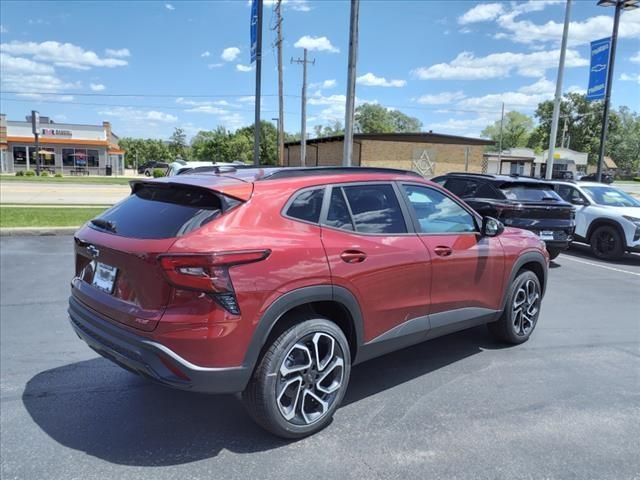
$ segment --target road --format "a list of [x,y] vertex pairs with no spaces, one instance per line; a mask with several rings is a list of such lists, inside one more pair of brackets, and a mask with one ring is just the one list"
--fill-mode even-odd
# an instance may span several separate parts
[[0,446],[2,479],[244,479],[425,478],[496,479],[637,479],[640,475],[640,317],[640,257],[630,257],[616,264],[596,261],[583,249],[561,255],[553,266],[538,328],[529,343],[507,348],[492,341],[484,326],[435,340],[368,362],[354,369],[348,394],[332,425],[315,436],[294,443],[271,437],[251,422],[234,396],[210,396],[170,390],[147,382],[98,357],[71,332],[65,310],[73,264],[71,237],[1,238],[0,371],[1,375]]
[[130,193],[130,187],[126,185],[77,184],[49,183],[45,182],[37,183],[7,181],[0,183],[0,203],[5,204],[67,205],[110,205],[119,201]]

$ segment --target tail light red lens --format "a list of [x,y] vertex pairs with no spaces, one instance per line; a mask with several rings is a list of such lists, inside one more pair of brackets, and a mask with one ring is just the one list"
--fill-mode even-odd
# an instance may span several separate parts
[[214,295],[219,304],[232,313],[240,314],[229,273],[229,267],[265,260],[269,255],[271,250],[253,250],[251,251],[227,252],[204,254],[186,254],[164,255],[159,258],[165,277],[170,284],[177,288],[205,292]]

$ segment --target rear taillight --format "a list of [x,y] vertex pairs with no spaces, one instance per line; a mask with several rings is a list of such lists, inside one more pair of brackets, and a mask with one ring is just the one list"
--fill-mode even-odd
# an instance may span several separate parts
[[265,260],[269,255],[271,250],[253,250],[247,251],[226,252],[207,254],[189,254],[161,255],[159,259],[164,274],[168,282],[176,288],[204,292],[209,294],[224,308],[231,313],[236,315],[240,313],[229,272],[229,267]]

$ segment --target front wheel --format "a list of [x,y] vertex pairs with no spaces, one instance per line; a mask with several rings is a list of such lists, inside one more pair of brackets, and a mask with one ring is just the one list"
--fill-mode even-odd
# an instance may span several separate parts
[[499,320],[488,324],[489,331],[499,340],[513,344],[520,344],[528,340],[536,326],[539,316],[542,296],[539,278],[530,270],[521,270],[510,286],[505,308]]
[[300,319],[299,323],[282,333],[271,345],[259,362],[247,388],[242,394],[242,399],[249,413],[258,424],[275,435],[286,438],[301,438],[315,433],[329,424],[335,411],[343,399],[349,379],[351,362],[349,346],[344,334],[340,328],[328,319],[310,315]]
[[617,229],[608,225],[597,227],[591,236],[590,241],[591,251],[597,258],[610,260],[619,259],[624,255],[624,250],[623,239]]

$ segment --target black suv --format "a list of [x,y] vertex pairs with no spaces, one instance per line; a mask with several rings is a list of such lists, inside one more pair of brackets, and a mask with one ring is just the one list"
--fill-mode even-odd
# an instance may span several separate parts
[[551,259],[557,257],[561,251],[569,247],[575,228],[575,208],[569,203],[565,201],[555,192],[552,184],[531,177],[465,173],[450,173],[432,179],[462,199],[483,216],[491,216],[498,219],[508,226],[525,229],[535,232],[545,243]]

